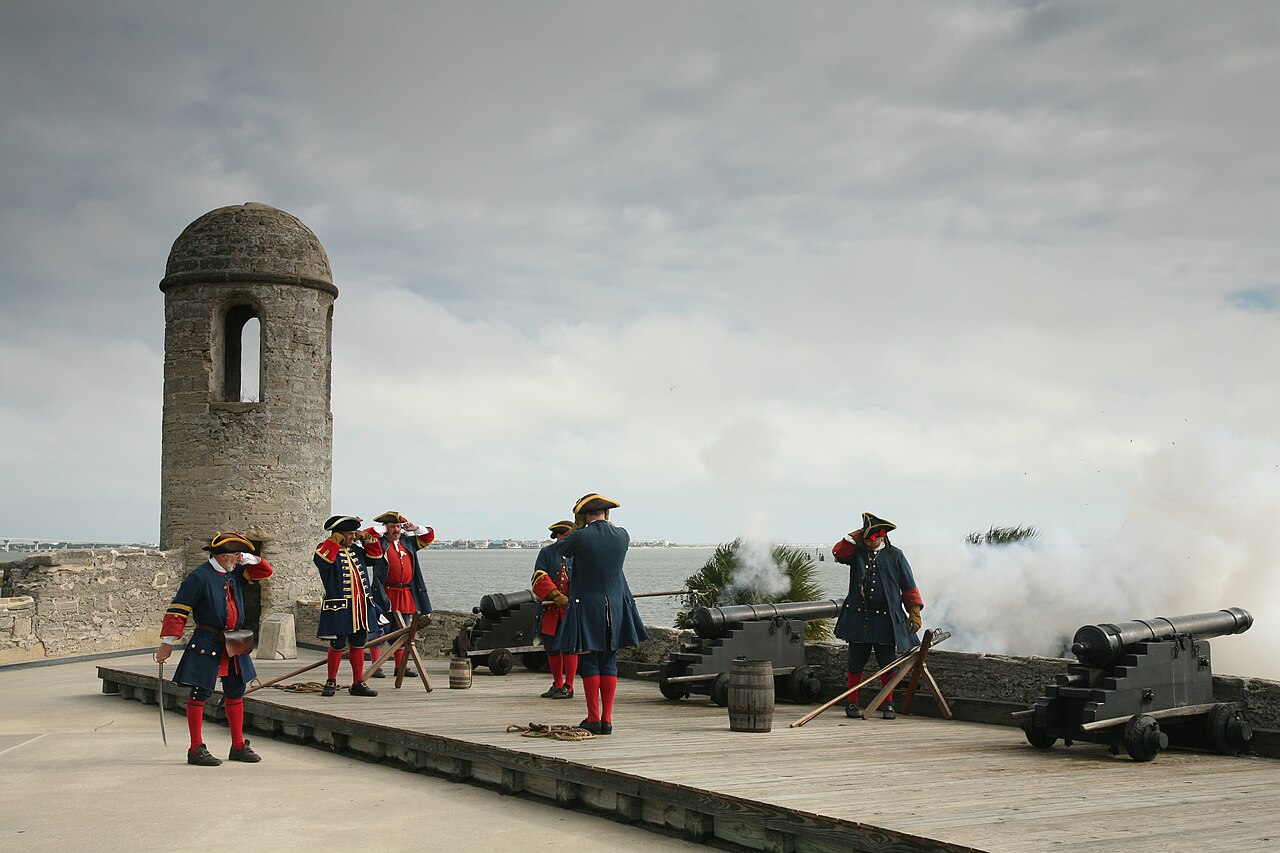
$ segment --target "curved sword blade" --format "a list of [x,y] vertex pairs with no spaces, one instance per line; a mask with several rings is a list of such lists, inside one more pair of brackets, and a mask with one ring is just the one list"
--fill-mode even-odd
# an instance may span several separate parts
[[158,666],[157,687],[156,696],[160,714],[160,726],[164,745],[167,746],[167,736],[165,726],[163,695],[164,673],[164,661],[159,661]]

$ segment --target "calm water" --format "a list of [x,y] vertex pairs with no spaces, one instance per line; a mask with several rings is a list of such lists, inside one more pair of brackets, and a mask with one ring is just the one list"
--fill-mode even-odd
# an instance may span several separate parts
[[[498,592],[505,593],[528,589],[537,553],[536,549],[443,549],[429,548],[419,553],[433,607],[441,609],[467,611],[478,605],[482,595]],[[633,593],[680,590],[686,578],[698,571],[715,550],[711,547],[674,547],[670,548],[633,548],[628,553],[624,570]],[[680,601],[679,597],[637,599],[637,605],[647,625],[671,626]],[[847,567],[834,563],[828,553],[824,562],[817,563],[819,580],[829,597],[843,596],[847,587]]]

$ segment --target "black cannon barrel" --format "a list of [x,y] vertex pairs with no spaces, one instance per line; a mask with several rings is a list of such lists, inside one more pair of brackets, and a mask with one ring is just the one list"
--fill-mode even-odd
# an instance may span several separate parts
[[487,594],[481,598],[479,612],[487,619],[494,621],[519,605],[533,603],[537,600],[532,590],[521,590],[516,592]]
[[1234,607],[1217,611],[1167,618],[1160,617],[1113,624],[1108,623],[1084,626],[1078,629],[1073,639],[1071,651],[1084,665],[1096,667],[1105,666],[1121,654],[1127,646],[1138,642],[1167,640],[1181,633],[1203,639],[1241,633],[1253,625],[1253,617],[1245,610]]
[[724,635],[731,624],[776,618],[810,620],[836,617],[843,603],[843,598],[803,602],[786,602],[774,604],[749,604],[718,607],[704,607],[696,609],[692,616],[695,631],[702,639],[711,639]]

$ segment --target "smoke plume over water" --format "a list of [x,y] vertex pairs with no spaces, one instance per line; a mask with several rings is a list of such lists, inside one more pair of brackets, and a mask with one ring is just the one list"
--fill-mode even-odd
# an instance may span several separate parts
[[[943,626],[954,633],[946,649],[1069,657],[1066,647],[1077,628],[1086,624],[1198,613],[1236,606],[1250,611],[1256,623],[1247,633],[1211,640],[1214,673],[1280,679],[1273,634],[1280,612],[1280,444],[1220,434],[1172,444],[1154,454],[1131,493],[1127,522],[1111,541],[1086,546],[1045,531],[1042,541],[1004,546],[919,546],[903,543],[926,599],[925,624]],[[993,519],[994,524],[1033,523],[1025,519]]]

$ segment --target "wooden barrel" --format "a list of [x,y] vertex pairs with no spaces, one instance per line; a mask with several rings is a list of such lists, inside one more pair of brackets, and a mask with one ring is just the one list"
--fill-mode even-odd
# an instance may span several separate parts
[[735,659],[731,664],[728,692],[728,707],[730,730],[745,732],[771,732],[775,700],[773,666],[770,660],[758,661]]
[[466,689],[472,687],[472,671],[470,659],[466,657],[453,657],[450,662],[449,673],[449,688],[454,689]]

